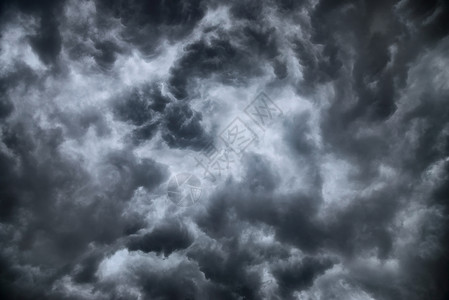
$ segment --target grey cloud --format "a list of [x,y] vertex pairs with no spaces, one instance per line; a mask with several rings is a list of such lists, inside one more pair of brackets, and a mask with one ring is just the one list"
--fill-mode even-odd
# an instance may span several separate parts
[[291,297],[291,292],[297,290],[302,290],[307,288],[311,286],[314,280],[318,275],[323,273],[327,269],[328,269],[332,266],[332,262],[328,259],[322,259],[307,257],[305,257],[300,264],[284,266],[276,266],[273,272],[279,284],[281,291],[281,295],[285,298]]
[[47,64],[55,62],[61,50],[61,37],[60,33],[58,29],[58,24],[54,17],[50,15],[42,15],[40,23],[39,34],[34,36],[30,36],[30,43],[35,51],[39,56],[42,61]]
[[154,228],[151,232],[147,233],[140,237],[136,237],[131,239],[128,246],[128,249],[133,251],[140,250],[146,252],[151,252],[162,253],[166,256],[170,255],[174,251],[187,248],[194,241],[185,225],[175,220],[171,220]]
[[172,75],[169,81],[172,93],[179,99],[183,99],[189,96],[187,91],[189,82],[196,77],[204,78],[213,74],[219,74],[223,82],[232,82],[236,76],[244,80],[246,73],[252,69],[248,62],[244,60],[246,55],[232,44],[229,39],[215,39],[208,43],[205,41],[199,41],[186,46],[185,53],[177,63],[171,72]]
[[[103,13],[99,15],[99,19],[112,18],[118,18],[124,27],[121,36],[124,40],[129,42],[145,53],[154,53],[157,49],[158,44],[165,39],[176,41],[191,32],[195,25],[201,20],[205,13],[206,8],[206,4],[201,1],[195,1],[187,3],[180,1],[154,1],[150,2],[140,1],[110,1],[96,1],[96,9]],[[103,23],[107,23],[106,19]]]
[[[233,85],[242,85],[250,79],[259,76],[263,74],[262,66],[256,63],[258,60],[271,61],[277,58],[279,63],[280,47],[277,38],[277,33],[275,28],[262,19],[258,22],[254,24],[250,23],[245,23],[236,27],[226,31],[221,28],[206,28],[204,36],[213,35],[208,39],[201,39],[186,46],[183,52],[183,56],[179,59],[171,69],[170,88],[174,96],[179,99],[192,98],[196,97],[195,93],[191,94],[187,92],[195,89],[189,85],[192,85],[195,78],[206,78],[212,76],[221,83]],[[285,77],[285,71],[282,65],[277,65],[277,72],[280,77]],[[232,6],[231,11],[238,6]]]
[[[86,1],[79,5],[80,20],[69,26],[64,11],[74,9],[70,1],[2,1],[1,41],[0,108],[0,298],[5,299],[248,299],[293,299],[299,294],[310,299],[402,299],[447,299],[448,189],[448,89],[447,85],[448,9],[444,1],[285,1],[232,1],[224,4],[213,1]],[[170,172],[184,171],[197,172],[189,157],[217,139],[212,134],[230,114],[240,114],[239,107],[254,90],[265,88],[286,112],[274,128],[256,129],[261,138],[238,159],[236,168],[213,185],[203,179],[204,199],[191,208],[179,208],[169,202],[164,192]],[[203,98],[218,95],[222,102],[212,114],[204,110]],[[28,33],[24,24],[34,19],[36,32]],[[263,137],[278,144],[264,149]],[[167,44],[174,54],[165,57]],[[230,22],[217,25],[214,18]]]
[[210,141],[210,139],[201,124],[202,114],[193,110],[186,104],[181,102],[177,103],[174,103],[167,108],[164,123],[165,131],[164,129],[163,136],[164,140],[172,147],[181,147],[179,148],[191,147],[194,149],[199,150],[205,147]]

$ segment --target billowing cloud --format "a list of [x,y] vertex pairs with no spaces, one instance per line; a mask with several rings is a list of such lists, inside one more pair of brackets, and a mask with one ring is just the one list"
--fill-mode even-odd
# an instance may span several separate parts
[[14,1],[0,3],[0,295],[2,299],[368,299],[447,299],[449,295],[447,271],[449,168],[449,10],[445,1],[248,1],[102,1]]

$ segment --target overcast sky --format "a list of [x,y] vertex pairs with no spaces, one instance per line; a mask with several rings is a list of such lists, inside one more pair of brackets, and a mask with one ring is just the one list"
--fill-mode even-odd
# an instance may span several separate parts
[[0,299],[110,300],[180,299],[184,300],[283,299],[318,300],[448,300],[449,296],[449,3],[443,0],[383,0],[379,1],[289,0],[191,0],[13,0],[0,2]]

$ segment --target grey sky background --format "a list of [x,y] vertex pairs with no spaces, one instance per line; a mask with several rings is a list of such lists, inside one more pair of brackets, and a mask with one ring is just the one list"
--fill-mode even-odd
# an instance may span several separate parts
[[[84,0],[0,1],[0,299],[71,299],[75,300],[206,299],[396,300],[449,299],[448,214],[449,180],[449,7],[444,0],[358,1],[278,1]],[[201,182],[201,196],[192,205],[176,205],[167,194],[170,178],[188,172]],[[224,137],[243,129],[252,131],[250,142],[236,154]],[[259,108],[270,124],[256,124],[257,116],[245,113],[245,108],[256,104],[261,94],[267,97],[268,109]],[[203,151],[215,147],[224,167],[209,174],[198,160],[213,169]],[[245,127],[232,127],[240,121]]]

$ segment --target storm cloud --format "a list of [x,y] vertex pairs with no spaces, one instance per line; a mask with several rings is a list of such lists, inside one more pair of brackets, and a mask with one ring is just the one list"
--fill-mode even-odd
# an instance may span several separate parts
[[0,2],[0,299],[271,299],[444,300],[449,298],[449,205],[449,6],[443,0],[359,1],[306,0],[302,1],[199,1],[87,0],[43,1],[13,0]]

